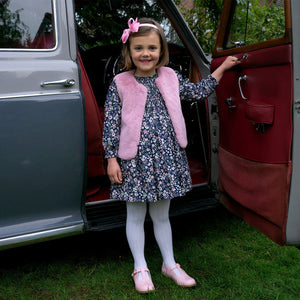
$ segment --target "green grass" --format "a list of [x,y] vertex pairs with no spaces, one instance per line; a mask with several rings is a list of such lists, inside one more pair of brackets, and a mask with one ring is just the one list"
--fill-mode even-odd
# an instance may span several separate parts
[[273,299],[300,299],[300,251],[292,246],[280,247],[236,217],[232,215],[222,208],[218,208],[192,215],[172,218],[175,257],[185,270],[196,279],[198,285],[194,288],[181,288],[160,273],[161,257],[153,235],[151,223],[146,224],[146,256],[156,291],[148,295],[140,295],[135,291],[131,275],[133,264],[123,228],[99,233],[93,233],[61,240],[0,252],[0,299],[162,299],[240,299]]

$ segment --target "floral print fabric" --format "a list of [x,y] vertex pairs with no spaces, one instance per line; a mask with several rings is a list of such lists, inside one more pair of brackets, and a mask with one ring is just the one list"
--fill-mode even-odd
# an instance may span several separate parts
[[[147,99],[144,113],[138,150],[136,157],[130,160],[119,160],[122,173],[123,184],[111,184],[111,199],[118,199],[131,202],[155,202],[159,200],[170,199],[184,195],[192,188],[191,179],[185,150],[178,145],[172,123],[164,101],[157,87],[155,82],[157,74],[150,77],[136,77],[137,81],[147,87]],[[118,94],[115,81],[113,81],[109,89],[105,105],[105,118],[103,136],[103,144],[106,154],[106,158],[113,157],[117,157],[121,119],[121,101]],[[198,83],[191,83],[177,72],[179,83],[180,98],[187,101],[200,100],[205,98],[212,93],[218,83],[212,76]]]

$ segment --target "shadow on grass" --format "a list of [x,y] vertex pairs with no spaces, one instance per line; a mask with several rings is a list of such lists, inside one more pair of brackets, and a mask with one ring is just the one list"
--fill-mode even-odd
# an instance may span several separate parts
[[[81,235],[35,244],[2,251],[0,253],[0,261],[1,269],[13,269],[22,267],[22,265],[45,263],[50,263],[56,260],[74,260],[74,262],[88,259],[95,256],[99,259],[105,261],[118,257],[131,256],[125,233],[125,226],[120,228],[99,232],[87,232]],[[174,243],[184,237],[201,236],[201,232],[215,227],[219,227],[221,223],[231,218],[237,218],[230,214],[222,207],[217,208],[207,210],[199,213],[184,215],[171,218],[172,227],[173,233]],[[152,248],[156,248],[156,242],[153,234],[152,223],[149,221],[145,223],[146,241],[146,252],[148,247],[150,247],[149,252],[153,252]],[[217,219],[218,225],[214,224]]]

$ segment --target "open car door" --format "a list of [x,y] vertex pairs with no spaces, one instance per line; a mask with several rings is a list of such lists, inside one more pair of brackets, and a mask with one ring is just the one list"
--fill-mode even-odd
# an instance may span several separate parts
[[[293,103],[296,102],[297,81],[296,75],[299,59],[293,53],[297,53],[295,48],[299,42],[299,38],[296,33],[297,20],[300,12],[300,1],[268,1],[270,4],[262,5],[262,1],[245,1],[225,0],[218,35],[211,66],[212,71],[217,68],[227,55],[235,55],[241,59],[241,65],[225,73],[216,91],[218,100],[220,123],[219,156],[219,186],[221,193],[221,201],[228,209],[241,216],[249,223],[261,231],[279,244],[300,244],[299,203],[299,186],[294,179],[297,174],[299,160],[296,156],[297,138],[297,124],[299,116],[297,111],[293,112]],[[292,27],[292,18],[294,23]]]

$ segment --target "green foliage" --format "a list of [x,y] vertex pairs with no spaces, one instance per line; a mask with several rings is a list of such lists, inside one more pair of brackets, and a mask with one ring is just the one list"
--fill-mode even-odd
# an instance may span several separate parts
[[156,4],[150,1],[138,0],[134,1],[122,0],[109,0],[104,1],[79,1],[76,6],[76,19],[78,26],[78,37],[80,42],[87,48],[91,48],[95,46],[120,43],[121,34],[126,27],[127,29],[127,23],[129,18],[137,18],[147,17],[152,18],[159,22],[161,22],[165,17],[160,7]]
[[223,0],[194,0],[193,4],[194,6],[193,8],[189,9],[180,4],[179,8],[186,20],[193,33],[201,46],[206,53],[211,53],[213,49],[215,43],[217,31],[222,10]]
[[[285,28],[284,8],[273,4],[269,5],[266,4],[262,6],[259,0],[253,0],[246,3],[242,3],[237,5],[236,12],[234,16],[230,32],[230,39],[234,41],[241,41],[245,44],[250,44],[282,37],[284,36]],[[230,47],[230,44],[227,45]]]
[[[29,36],[28,29],[25,24],[21,22],[19,12],[18,10],[14,12],[9,10],[8,7],[10,0],[1,0],[0,11],[0,48],[6,48],[8,47],[13,48],[17,48],[26,46],[29,41]],[[22,38],[27,36],[27,39],[22,43]]]

